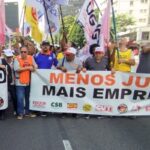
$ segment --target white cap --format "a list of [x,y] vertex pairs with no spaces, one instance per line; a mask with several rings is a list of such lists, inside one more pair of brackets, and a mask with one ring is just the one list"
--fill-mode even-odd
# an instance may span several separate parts
[[14,52],[10,49],[5,49],[4,51],[4,55],[8,57],[10,57],[14,56],[13,53]]
[[106,52],[100,47],[96,47],[95,50],[95,52],[104,53]]
[[67,49],[65,53],[68,54],[72,54],[76,55],[77,50],[75,48],[71,47]]
[[55,47],[60,47],[60,45],[58,44],[54,44]]

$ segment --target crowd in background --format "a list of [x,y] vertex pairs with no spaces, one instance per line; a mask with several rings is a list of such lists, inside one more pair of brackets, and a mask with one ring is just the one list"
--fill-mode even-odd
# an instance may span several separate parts
[[[94,44],[88,47],[86,42],[83,48],[79,48],[75,43],[71,42],[66,43],[62,45],[55,44],[53,45],[48,42],[50,41],[43,41],[40,45],[40,49],[37,48],[35,43],[31,40],[27,38],[21,37],[17,39],[16,43],[12,45],[10,49],[3,47],[5,46],[0,46],[0,68],[7,71],[8,90],[10,99],[13,103],[14,115],[20,120],[26,117],[35,117],[38,115],[45,117],[48,115],[44,112],[34,112],[29,109],[30,84],[31,76],[31,72],[33,72],[37,69],[58,69],[65,73],[65,72],[73,70],[77,73],[89,71],[104,71],[108,70],[113,74],[117,71],[125,72],[129,72],[146,73],[150,74],[150,44],[146,44],[138,47],[134,47],[130,45],[126,38],[122,38],[118,43],[112,41],[107,44],[106,50],[102,49],[98,44]],[[6,110],[1,110],[0,115],[1,119],[4,119]],[[131,67],[136,65],[137,69]]]

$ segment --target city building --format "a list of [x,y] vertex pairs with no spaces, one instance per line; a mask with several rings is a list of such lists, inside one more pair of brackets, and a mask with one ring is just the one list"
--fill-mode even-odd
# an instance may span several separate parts
[[128,27],[126,32],[117,34],[120,36],[126,36],[133,40],[137,41],[139,43],[145,43],[150,41],[150,0],[114,0],[114,5],[115,13],[118,14],[123,13],[127,13],[129,14],[134,18],[136,22],[134,26],[130,26]]
[[23,0],[4,0],[5,4],[5,9],[6,21],[6,25],[14,31],[19,27],[20,21],[20,20],[22,13],[23,7],[22,9],[23,5]]

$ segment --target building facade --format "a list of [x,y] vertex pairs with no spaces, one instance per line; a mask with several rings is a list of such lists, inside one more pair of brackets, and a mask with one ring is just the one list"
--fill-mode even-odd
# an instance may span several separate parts
[[134,26],[132,26],[128,27],[128,31],[123,33],[118,34],[121,36],[127,36],[131,39],[135,40],[139,43],[145,43],[150,41],[150,0],[114,0],[114,6],[116,14],[124,13],[128,13],[129,14],[134,18],[136,22]]
[[20,20],[22,16],[23,4],[23,0],[4,0],[5,4],[5,8],[6,22],[7,26],[13,30],[13,31],[17,30],[15,29],[18,28],[21,22],[20,21],[22,20]]

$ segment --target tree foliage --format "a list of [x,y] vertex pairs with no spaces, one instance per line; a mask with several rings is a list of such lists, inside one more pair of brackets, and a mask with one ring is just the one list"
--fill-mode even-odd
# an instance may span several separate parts
[[127,29],[127,27],[135,24],[135,21],[133,17],[128,14],[127,14],[121,13],[123,14],[118,14],[116,17],[116,23],[117,33],[120,32],[125,32]]
[[[64,20],[65,32],[67,35],[68,41],[72,41],[76,43],[77,45],[82,46],[83,46],[84,40],[85,42],[84,32],[80,25],[76,22],[76,17],[74,16],[72,16],[68,15],[70,16],[66,16],[62,19]],[[134,25],[135,23],[135,21],[133,17],[128,14],[118,14],[116,17],[116,25],[117,33],[126,31],[128,26]],[[111,35],[112,40],[114,35],[113,29],[113,25],[112,27],[111,34]],[[97,9],[96,13],[96,17],[98,18],[98,14],[99,12]],[[62,27],[61,30],[61,34],[63,30],[63,29]],[[113,21],[114,20],[110,21],[113,22]]]
[[[78,45],[81,46],[83,45],[84,37],[84,33],[81,27],[76,21],[76,17],[74,16],[66,16],[62,19],[64,19],[65,32],[67,35],[68,41],[72,41]],[[62,32],[62,29],[61,30]]]

